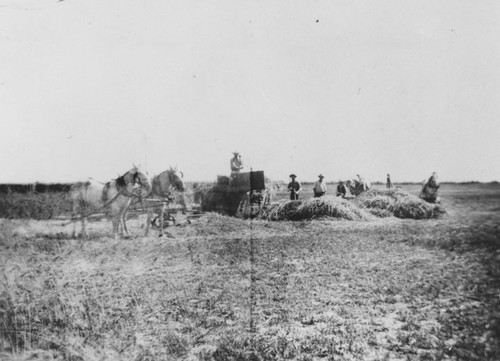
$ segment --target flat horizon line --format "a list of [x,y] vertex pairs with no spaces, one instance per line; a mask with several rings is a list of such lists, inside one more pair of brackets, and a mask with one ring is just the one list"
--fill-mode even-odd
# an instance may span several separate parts
[[[22,185],[45,184],[47,185],[52,184],[61,184],[66,185],[78,183],[82,183],[82,179],[77,181],[55,181],[45,182],[41,181],[27,182],[0,182],[0,185]],[[469,181],[439,181],[440,184],[483,184],[500,183],[498,180],[486,181],[471,180]],[[185,180],[184,183],[217,183],[217,180]],[[422,184],[422,180],[420,181],[400,181],[392,182],[393,185],[404,184]],[[387,181],[370,181],[371,184],[381,185],[385,185]],[[308,180],[300,181],[299,182],[304,184],[311,183],[311,184],[316,182],[316,180]],[[288,181],[280,180],[271,180],[271,182],[281,182],[288,183]],[[338,183],[338,181],[326,181],[327,185],[329,183]]]

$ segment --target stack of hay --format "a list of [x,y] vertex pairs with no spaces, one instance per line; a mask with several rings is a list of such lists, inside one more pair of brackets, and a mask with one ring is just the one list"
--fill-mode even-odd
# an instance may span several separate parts
[[349,220],[368,220],[374,216],[381,217],[390,217],[418,219],[427,219],[437,217],[446,212],[438,205],[428,203],[417,197],[401,189],[387,189],[381,190],[373,189],[364,193],[360,196],[350,201],[337,197],[328,196],[306,200],[286,201],[280,201],[260,210],[259,218],[273,221],[288,220],[296,221],[299,220],[308,220],[322,218],[333,218]]
[[367,212],[359,208],[354,204],[344,199],[336,197],[327,196],[319,198],[314,198],[306,200],[284,201],[272,204],[268,207],[261,210],[258,218],[275,221],[284,220],[290,220],[294,221],[301,220],[308,220],[322,218],[334,218],[350,220],[366,220],[371,217]]
[[364,193],[352,201],[361,208],[366,210],[377,217],[385,217],[394,216],[398,218],[425,219],[434,218],[446,212],[439,205],[427,203],[418,197],[407,192],[401,189],[396,188],[394,189],[373,189]]

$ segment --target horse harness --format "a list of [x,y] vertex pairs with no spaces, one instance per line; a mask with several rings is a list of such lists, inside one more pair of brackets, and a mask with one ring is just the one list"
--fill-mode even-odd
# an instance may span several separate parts
[[[127,184],[125,180],[125,176],[120,176],[115,180],[117,189],[122,188],[114,197],[109,200],[105,202],[103,207],[105,207],[111,203],[115,200],[121,195],[132,198],[138,198],[139,202],[142,202],[142,198],[141,193],[137,194],[137,190],[142,190],[143,186],[142,182],[139,176],[139,172],[135,172],[132,176],[132,184],[134,185],[139,182],[139,188],[135,188],[131,193],[127,189]],[[106,182],[105,187],[110,186],[111,182]],[[149,194],[145,196],[147,197],[149,195]]]

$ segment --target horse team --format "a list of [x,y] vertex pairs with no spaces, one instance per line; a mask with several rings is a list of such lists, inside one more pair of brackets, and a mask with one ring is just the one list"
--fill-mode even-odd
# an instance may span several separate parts
[[[86,225],[88,216],[96,213],[106,211],[112,220],[114,238],[119,238],[120,228],[125,236],[129,234],[126,222],[126,214],[133,200],[140,202],[147,199],[169,199],[174,191],[184,192],[183,174],[174,167],[167,170],[154,177],[151,181],[134,166],[133,168],[121,176],[105,184],[92,180],[86,182],[74,184],[71,188],[71,197],[73,204],[73,215],[74,221],[73,236],[77,236],[76,227],[76,221],[80,220],[82,224],[82,236],[87,237]],[[146,235],[148,234],[153,213],[152,207],[147,207]]]

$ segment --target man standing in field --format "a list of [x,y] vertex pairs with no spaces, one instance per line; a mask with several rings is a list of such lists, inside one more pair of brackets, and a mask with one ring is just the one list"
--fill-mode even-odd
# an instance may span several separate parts
[[232,177],[235,175],[239,174],[241,169],[243,169],[243,164],[240,153],[238,152],[233,152],[233,158],[231,158],[230,163],[231,175]]
[[434,203],[439,202],[438,191],[438,190],[440,186],[437,179],[437,175],[434,171],[431,176],[428,180],[424,180],[422,187],[421,193],[420,193],[419,197],[430,203]]
[[326,191],[327,191],[326,182],[323,182],[324,177],[321,173],[318,177],[320,179],[314,184],[313,189],[315,199],[316,198],[325,195]]
[[390,176],[390,174],[387,174],[386,188],[389,189],[393,187]]
[[290,192],[290,200],[298,200],[299,198],[299,193],[301,189],[301,186],[299,182],[294,179],[296,179],[296,175],[294,174],[290,174],[291,181],[288,185],[288,189]]

